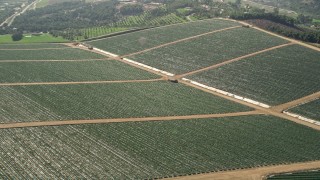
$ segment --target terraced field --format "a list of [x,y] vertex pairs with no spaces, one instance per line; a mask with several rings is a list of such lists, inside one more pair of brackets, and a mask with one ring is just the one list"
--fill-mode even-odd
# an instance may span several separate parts
[[316,180],[320,179],[320,170],[313,170],[311,171],[301,172],[287,173],[278,175],[274,175],[267,178],[269,180]]
[[52,44],[38,43],[29,44],[31,43],[27,44],[0,44],[0,49],[35,49],[52,48],[63,48],[68,47],[62,44],[56,44],[50,43]]
[[[180,74],[199,69],[205,67],[220,63],[224,61],[252,53],[279,45],[287,43],[289,42],[281,39],[253,29],[247,28],[237,28],[235,29],[219,32],[190,40],[167,46],[130,57],[128,58],[156,68],[176,74]],[[247,38],[251,36],[256,38]]]
[[94,53],[73,48],[69,48],[65,49],[56,49],[36,50],[0,50],[0,63],[1,61],[2,60],[64,60],[85,59],[98,59],[105,58],[104,56]]
[[101,60],[93,61],[95,60],[87,60],[89,61],[69,62],[22,62],[0,63],[0,78],[0,83],[13,83],[36,82],[66,82],[89,81],[109,81],[126,80],[130,80],[153,79],[160,78],[160,76],[141,70],[125,64],[118,61],[108,60],[103,61]]
[[181,39],[205,33],[212,31],[240,25],[240,24],[233,22],[222,20],[208,20],[206,21],[201,21],[190,23],[186,23],[169,26],[141,31],[113,37],[89,42],[88,43],[98,48],[115,54],[122,55],[129,54],[159,45]]
[[320,121],[320,99],[317,99],[317,100],[301,105],[291,109],[289,111],[293,113],[301,115],[308,118]]
[[238,168],[248,168],[256,166],[316,160],[320,158],[319,132],[298,124],[269,116],[245,116],[239,117],[195,120],[144,122],[117,123],[102,125],[83,125],[56,127],[46,127],[15,129],[0,129],[1,140],[0,171],[0,178],[23,178],[27,179],[42,178],[107,179],[136,179],[157,178]]
[[252,57],[236,62],[214,69],[193,75],[189,77],[194,80],[235,94],[262,102],[267,104],[274,105],[292,101],[319,91],[320,87],[319,76],[320,78],[320,60],[319,62],[320,53],[298,45],[293,45],[279,49],[278,49]]
[[73,85],[18,86],[0,86],[0,94],[2,98],[0,102],[0,107],[1,111],[0,116],[1,123],[12,122],[44,121],[48,120],[78,120],[93,119],[116,118],[141,117],[174,116],[178,116],[200,114],[211,114],[233,112],[252,110],[249,108],[223,99],[193,88],[182,85],[165,82],[147,82],[145,83],[125,83]]

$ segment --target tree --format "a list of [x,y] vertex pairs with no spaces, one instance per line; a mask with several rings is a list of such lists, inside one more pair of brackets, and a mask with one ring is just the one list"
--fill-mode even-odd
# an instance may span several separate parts
[[12,40],[15,41],[20,41],[23,37],[23,36],[22,32],[17,32],[12,35]]

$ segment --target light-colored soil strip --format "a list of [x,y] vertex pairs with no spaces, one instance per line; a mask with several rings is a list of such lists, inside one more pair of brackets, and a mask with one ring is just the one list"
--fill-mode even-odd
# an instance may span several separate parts
[[1,52],[1,50],[12,51],[17,51],[15,50],[24,51],[31,51],[46,50],[52,50],[67,49],[71,49],[76,47],[61,47],[59,48],[39,48],[25,49],[0,49]]
[[265,108],[269,108],[272,106],[256,101],[255,101],[251,99],[245,98],[231,93],[221,90],[208,86],[205,85],[185,78],[184,78],[181,80],[188,82],[192,84],[209,90],[212,91],[222,94],[226,96],[228,96],[239,100],[244,101],[248,103],[252,104]]
[[320,161],[316,161],[312,162],[298,163],[291,164],[262,167],[241,170],[229,171],[224,171],[215,173],[201,174],[189,176],[179,177],[175,178],[171,178],[171,180],[261,180],[265,178],[266,176],[274,174],[284,173],[297,171],[306,170],[316,169],[320,168]]
[[80,62],[95,61],[102,61],[109,60],[113,60],[115,59],[107,58],[103,58],[101,59],[87,59],[71,60],[0,60],[0,63],[13,63],[18,62],[16,63],[23,62],[27,62],[25,63],[30,62]]
[[301,98],[284,104],[276,106],[275,105],[272,109],[278,112],[280,112],[290,109],[288,108],[292,108],[306,103],[320,98],[320,91],[315,93]]
[[197,70],[183,74],[179,75],[176,76],[177,79],[180,78],[194,74],[205,71],[212,69],[217,68],[221,66],[229,64],[240,60],[254,56],[270,51],[281,48],[295,44],[296,43],[291,42],[289,43],[273,47],[259,51],[249,54],[239,57],[229,60],[225,61],[221,63],[217,64],[207,67]]
[[265,108],[239,99],[213,91],[208,89],[191,83],[187,81],[179,81],[184,84],[198,89],[204,91],[231,101],[251,107],[265,114],[274,116],[279,117],[283,119],[292,121],[296,123],[301,124],[305,126],[307,126],[316,130],[320,130],[320,126],[304,121],[299,120],[299,119],[274,110],[271,108]]
[[238,28],[243,27],[241,26],[235,26],[231,27],[222,29],[209,32],[193,36],[186,38],[171,42],[163,44],[161,44],[161,45],[146,49],[141,51],[126,55],[120,57],[127,57],[132,56],[143,53],[156,49],[157,49],[167,46],[175,44],[186,41],[198,38],[204,36],[219,32],[225,31]]
[[283,113],[287,115],[292,116],[292,117],[300,119],[300,120],[308,122],[316,125],[320,126],[320,122],[316,120],[305,117],[298,114],[293,113],[285,111]]
[[39,82],[21,83],[0,83],[0,86],[26,86],[43,85],[68,85],[85,84],[102,84],[119,83],[129,83],[146,82],[151,82],[162,81],[165,79],[163,78],[159,78],[161,79],[157,79],[139,80],[125,80],[107,81],[89,81],[71,82]]
[[83,120],[76,120],[54,121],[48,121],[34,122],[12,123],[0,124],[0,129],[18,128],[29,127],[53,126],[69,125],[90,124],[103,124],[107,123],[128,122],[133,122],[154,121],[165,121],[180,120],[201,119],[213,118],[230,117],[240,116],[255,115],[264,114],[258,111],[249,111],[247,112],[226,113],[224,114],[211,114],[197,115],[177,116],[157,117],[135,118],[125,118],[109,119],[105,119]]

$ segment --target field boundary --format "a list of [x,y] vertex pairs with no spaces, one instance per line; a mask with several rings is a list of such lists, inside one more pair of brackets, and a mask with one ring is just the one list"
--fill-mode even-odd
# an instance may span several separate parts
[[40,48],[26,49],[0,49],[1,52],[3,50],[8,51],[18,51],[16,50],[21,51],[29,51],[44,50],[54,50],[67,49],[71,49],[76,47],[72,47],[68,46],[70,47],[66,46],[68,47],[54,48]]
[[304,121],[320,126],[320,122],[316,120],[302,116],[298,114],[289,112],[287,111],[283,111],[283,113],[292,117],[298,118],[300,120]]
[[87,59],[71,60],[0,60],[0,63],[12,63],[27,62],[80,62],[95,61],[102,61],[113,60],[115,59],[107,58],[102,58],[100,59]]
[[309,170],[316,169],[320,168],[320,161],[311,161],[309,162],[302,162],[298,163],[282,164],[278,165],[274,164],[274,165],[260,167],[256,167],[244,169],[231,170],[218,172],[214,172],[202,173],[184,176],[178,177],[170,178],[170,180],[213,180],[211,179],[218,180],[235,180],[233,179],[242,180],[260,180],[265,178],[269,175],[274,174],[291,172]]
[[305,104],[309,102],[313,101],[320,98],[320,91],[315,93],[314,93],[310,95],[300,98],[290,102],[287,102],[287,103],[276,106],[273,107],[274,110],[280,112],[287,110],[300,105]]
[[222,66],[238,61],[254,56],[267,52],[277,49],[281,48],[295,44],[296,43],[290,42],[288,43],[276,46],[259,51],[252,53],[239,57],[228,60],[221,63],[210,66],[193,71],[187,73],[181,74],[176,76],[176,78],[180,79],[180,78],[191,75],[201,72],[216,68]]
[[192,36],[178,40],[167,43],[162,44],[151,48],[145,49],[144,50],[129,54],[121,56],[120,57],[122,58],[132,56],[143,53],[157,49],[171,45],[186,41],[199,38],[200,37],[205,36],[219,32],[221,32],[238,28],[240,28],[243,26],[234,26],[230,27],[217,30],[212,31],[205,33],[193,36]]
[[104,84],[121,83],[131,83],[148,82],[154,82],[161,81],[165,80],[162,78],[158,78],[160,79],[156,79],[138,80],[123,80],[105,81],[88,81],[70,82],[38,82],[20,83],[0,83],[0,86],[27,86],[44,85],[70,85],[87,84]]
[[203,119],[213,118],[232,117],[238,116],[259,115],[263,115],[264,113],[255,110],[253,111],[237,112],[233,113],[215,114],[202,114],[196,115],[176,116],[172,116],[154,117],[132,118],[123,118],[107,119],[103,119],[81,120],[72,120],[52,121],[24,122],[10,123],[6,123],[0,124],[0,129],[20,128],[27,127],[33,127],[54,126],[70,125],[91,124],[104,124],[109,123],[130,122],[135,122],[156,121],[165,121],[182,120]]

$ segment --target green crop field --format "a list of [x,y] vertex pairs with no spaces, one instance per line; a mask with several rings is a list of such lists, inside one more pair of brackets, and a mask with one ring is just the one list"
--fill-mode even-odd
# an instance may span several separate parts
[[94,81],[103,81],[126,80],[134,80],[160,78],[159,76],[150,73],[134,67],[125,64],[118,61],[109,60],[103,61],[99,60],[97,61],[71,62],[23,62],[1,63],[0,64],[0,83],[8,83],[31,82],[57,82]]
[[94,53],[73,48],[69,48],[65,49],[57,49],[37,50],[13,50],[7,51],[9,50],[0,50],[0,61],[3,60],[65,60],[86,59],[100,59],[105,58],[104,56]]
[[276,175],[269,176],[267,179],[268,180],[319,180],[320,178],[320,170],[311,170],[313,171],[298,172],[288,173]]
[[269,116],[249,116],[209,119],[200,119],[173,121],[139,122],[68,126],[8,129],[0,129],[1,142],[0,151],[0,179],[36,179],[55,179],[59,178],[66,179],[149,179],[233,169],[238,168],[246,168],[276,164],[320,160],[320,132],[292,122]]
[[52,48],[65,48],[69,47],[62,44],[44,43],[34,43],[32,44],[0,44],[0,49],[35,49]]
[[165,82],[123,83],[100,84],[64,85],[48,85],[26,86],[0,86],[0,98],[1,96],[0,107],[1,111],[0,116],[1,123],[10,122],[33,121],[58,120],[71,120],[114,118],[141,117],[172,116],[202,114],[210,114],[234,112],[252,110],[249,108],[232,102],[202,91],[183,85]]
[[[204,33],[216,30],[239,25],[238,23],[222,20],[208,20],[206,21],[199,21],[190,23],[186,23],[169,26],[159,28],[155,28],[147,30],[131,33],[103,39],[95,41],[87,42],[96,47],[116,54],[123,55],[128,54],[139,51],[159,45],[177,40]],[[185,30],[188,29],[188,31]]]
[[244,28],[237,28],[235,29],[219,32],[183,42],[167,46],[130,57],[129,58],[147,65],[176,74],[180,74],[195,70],[212,65],[261,50],[286,43],[288,42],[279,38],[275,37],[254,29]]
[[293,113],[301,115],[305,117],[320,121],[320,99],[317,99],[317,100],[301,105],[291,109],[289,111]]
[[282,104],[311,94],[320,91],[320,85],[319,81],[320,73],[320,60],[319,62],[320,52],[315,51],[298,45],[293,45],[279,49],[278,49],[236,62],[214,69],[210,70],[190,76],[189,78],[202,83],[245,97],[272,105]]
[[0,35],[0,44],[7,43],[17,44],[26,43],[57,43],[68,42],[68,40],[64,39],[61,37],[54,37],[50,34],[44,34],[37,36],[39,35],[24,34],[24,38],[22,40],[18,41],[13,41],[11,35]]

